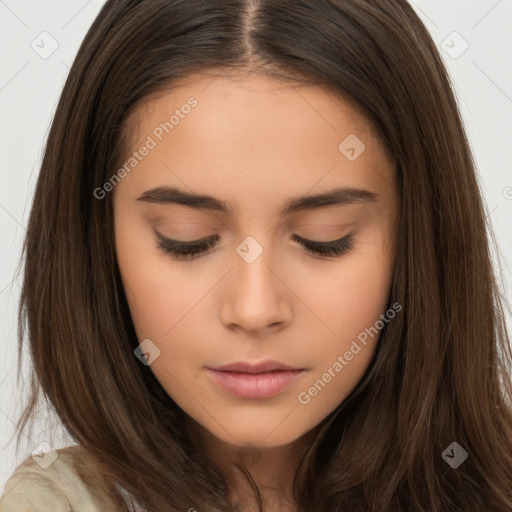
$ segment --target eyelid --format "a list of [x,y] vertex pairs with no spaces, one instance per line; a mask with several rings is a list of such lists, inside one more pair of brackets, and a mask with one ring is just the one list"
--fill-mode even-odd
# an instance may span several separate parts
[[354,233],[353,232],[345,235],[337,239],[333,240],[321,241],[308,239],[295,234],[291,235],[293,239],[301,242],[305,242],[310,244],[321,245],[333,244],[342,242],[342,241],[350,238]]
[[221,237],[218,235],[212,235],[198,239],[189,241],[182,241],[173,239],[169,237],[163,235],[156,230],[154,230],[155,233],[160,242],[168,245],[177,246],[175,247],[188,246],[192,247],[197,246],[201,246],[205,244],[210,244],[216,242]]

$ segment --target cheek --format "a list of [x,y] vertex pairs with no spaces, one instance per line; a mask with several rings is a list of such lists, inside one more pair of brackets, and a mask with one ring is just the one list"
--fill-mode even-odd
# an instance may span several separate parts
[[[380,314],[385,314],[389,295],[389,291],[394,263],[393,254],[387,253],[381,237],[375,236],[366,240],[364,246],[369,249],[360,249],[349,257],[340,260],[335,266],[316,276],[316,280],[308,283],[310,294],[310,307],[323,322],[323,326],[315,319],[319,333],[311,343],[311,355],[314,362],[315,371],[302,390],[298,401],[312,414],[333,409],[346,398],[359,382],[367,369],[379,340],[383,324]],[[302,293],[307,294],[309,290],[303,289]]]
[[359,261],[355,266],[348,265],[336,281],[332,277],[324,282],[316,282],[324,293],[316,295],[316,301],[312,301],[311,306],[322,320],[324,325],[320,324],[316,318],[311,320],[318,328],[307,331],[319,333],[310,337],[308,345],[314,371],[300,391],[298,401],[307,413],[315,417],[325,415],[326,411],[332,411],[352,392],[366,371],[374,353],[382,330],[381,314],[385,314],[387,305],[389,274],[383,274],[384,269],[372,263]]
[[381,239],[378,235],[359,241],[359,247],[352,253],[333,263],[320,264],[314,273],[303,272],[298,275],[307,276],[297,280],[294,288],[312,313],[307,315],[324,333],[323,337],[329,342],[321,347],[329,351],[356,337],[367,328],[374,325],[387,306],[394,262],[393,255],[386,252]]
[[159,270],[157,265],[151,265],[148,259],[144,264],[140,265],[133,261],[126,267],[123,278],[127,299],[134,324],[139,339],[152,338],[156,340],[162,340],[172,336],[173,331],[179,331],[186,322],[187,313],[200,299],[208,283],[204,284],[197,280],[189,277],[185,279],[179,273]]
[[173,267],[169,257],[162,251],[156,248],[156,242],[151,230],[134,222],[124,222],[120,225],[116,225],[116,246],[118,263],[128,305],[139,340],[147,338],[159,340],[174,327],[200,297],[199,293],[205,286],[201,280],[186,272],[177,270],[187,267],[176,263]]

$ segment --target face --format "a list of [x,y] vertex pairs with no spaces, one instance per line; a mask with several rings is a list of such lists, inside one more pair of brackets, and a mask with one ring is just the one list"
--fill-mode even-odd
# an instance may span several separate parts
[[[319,87],[298,87],[258,76],[208,77],[197,75],[137,109],[129,120],[133,138],[125,168],[98,195],[114,193],[115,239],[120,270],[135,329],[152,372],[176,403],[198,424],[217,439],[235,446],[277,447],[295,441],[315,427],[345,399],[364,375],[375,349],[386,312],[394,264],[399,202],[394,162],[363,115],[338,93]],[[218,366],[241,362],[253,364],[272,361],[298,370],[254,373],[211,371]]]

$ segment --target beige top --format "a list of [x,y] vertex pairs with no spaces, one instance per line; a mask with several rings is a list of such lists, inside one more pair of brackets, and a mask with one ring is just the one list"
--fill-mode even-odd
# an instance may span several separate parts
[[39,456],[29,457],[17,467],[7,482],[0,500],[0,512],[116,512],[113,504],[105,492],[100,492],[104,488],[98,472],[94,472],[94,466],[86,450],[80,446],[70,446]]

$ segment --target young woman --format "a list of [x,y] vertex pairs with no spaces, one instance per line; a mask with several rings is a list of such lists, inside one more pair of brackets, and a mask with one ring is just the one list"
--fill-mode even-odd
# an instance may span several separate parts
[[32,396],[19,422],[18,436],[29,421],[41,391],[77,444],[29,458],[15,470],[3,493],[0,510],[105,511],[354,511],[504,511],[512,509],[512,423],[510,367],[512,360],[499,289],[490,259],[490,233],[474,163],[445,67],[427,30],[406,0],[215,0],[109,0],[86,36],[67,79],[49,134],[27,232],[20,323],[20,352],[26,328],[34,370]]

